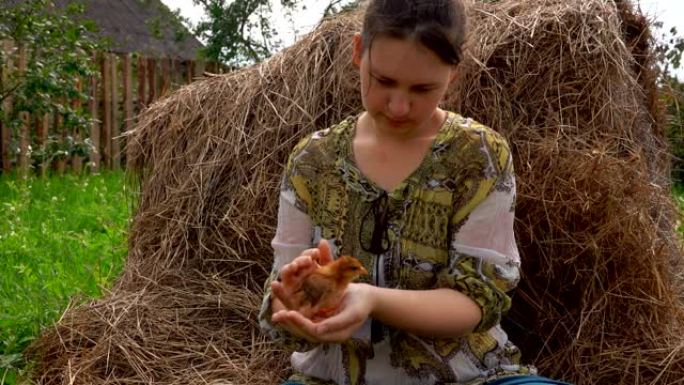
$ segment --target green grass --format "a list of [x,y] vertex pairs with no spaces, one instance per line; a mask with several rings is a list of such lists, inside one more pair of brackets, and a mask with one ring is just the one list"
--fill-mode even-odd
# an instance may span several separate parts
[[[674,184],[672,191],[674,199],[678,206],[681,213],[684,213],[684,183],[679,183]],[[680,234],[684,235],[684,223],[678,223],[677,229]]]
[[16,375],[25,365],[21,355],[26,346],[39,335],[42,328],[52,325],[72,301],[81,302],[101,295],[102,287],[108,287],[121,270],[127,252],[126,235],[131,212],[124,188],[124,174],[119,172],[94,175],[38,178],[22,181],[13,177],[0,177],[0,385],[14,383]]

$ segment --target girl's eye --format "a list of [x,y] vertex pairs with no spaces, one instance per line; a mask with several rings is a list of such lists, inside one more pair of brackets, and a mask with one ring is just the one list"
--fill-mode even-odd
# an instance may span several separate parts
[[376,78],[377,82],[384,86],[392,86],[394,83],[392,81],[385,79],[380,79]]
[[432,91],[434,89],[430,88],[418,87],[413,89],[413,92],[421,94],[422,93],[428,93]]

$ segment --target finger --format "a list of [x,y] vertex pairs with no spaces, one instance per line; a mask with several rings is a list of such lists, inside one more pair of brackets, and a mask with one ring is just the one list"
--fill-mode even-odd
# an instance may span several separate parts
[[298,273],[303,270],[305,270],[315,265],[315,263],[314,256],[310,255],[301,255],[293,260],[291,264],[293,268],[297,270],[297,274]]
[[288,263],[281,268],[279,272],[279,276],[281,281],[285,283],[289,280],[291,280],[294,272],[295,271],[295,267],[292,263]]
[[361,316],[352,312],[343,311],[335,315],[320,322],[316,326],[316,333],[321,334],[331,334],[348,329],[357,324],[361,324],[366,320]]
[[297,336],[301,337],[313,342],[320,341],[312,332],[316,328],[313,323],[298,312],[293,310],[282,310],[272,315],[272,321],[281,325]]
[[316,325],[312,321],[305,317],[298,311],[288,311],[286,312],[278,312],[281,313],[278,318],[283,322],[287,322],[291,324],[298,329],[303,333],[315,337]]
[[349,327],[332,332],[321,333],[317,324],[297,312],[291,312],[287,314],[287,322],[300,333],[317,342],[328,342],[332,343],[343,342],[349,339],[353,334],[357,330],[363,325],[363,322],[355,324],[349,325]]
[[295,324],[291,321],[290,313],[294,313],[297,311],[291,310],[281,310],[272,314],[271,321],[286,327],[290,330],[294,330],[298,329]]
[[280,282],[284,285],[288,287],[292,287],[296,281],[295,274],[296,276],[296,271],[295,266],[289,265],[288,265],[284,267],[283,268],[280,273]]
[[303,256],[311,256],[311,257],[316,253],[318,252],[318,248],[312,248],[304,250],[301,254]]
[[275,323],[281,324],[285,324],[285,318],[286,320],[285,314],[289,311],[287,310],[280,310],[280,311],[273,313],[271,317],[271,321]]
[[323,239],[321,239],[318,245],[319,255],[319,259],[318,263],[321,265],[325,265],[329,263],[333,260],[330,246],[327,240]]
[[280,326],[286,330],[290,333],[297,337],[306,339],[310,342],[317,342],[316,338],[308,334],[303,331],[294,323],[287,316],[290,311],[283,310],[273,314],[271,318],[272,322]]
[[327,332],[323,333],[317,332],[316,337],[318,341],[325,342],[329,342],[340,343],[346,341],[352,337],[356,331],[362,327],[364,322],[360,322],[351,325],[347,328],[343,329],[333,332]]
[[294,279],[299,281],[304,277],[308,275],[317,268],[317,262],[313,261],[311,257],[308,256],[304,257],[300,257],[295,260],[294,265],[294,270],[291,276]]
[[313,249],[309,249],[305,250],[306,251],[302,253],[302,256],[307,256],[316,264],[320,263],[319,262],[320,257],[319,259],[320,251],[316,248]]
[[287,327],[290,332],[308,340],[314,342],[343,342],[347,340],[363,325],[364,321],[349,325],[349,327],[343,329],[321,333],[318,329],[319,324],[314,323],[296,311],[281,311],[277,313],[277,318],[274,314],[274,319],[284,327]]
[[299,256],[289,263],[281,268],[280,275],[281,279],[285,285],[289,285],[300,278],[303,273],[308,272],[314,268],[315,266],[310,256]]
[[295,307],[293,303],[290,298],[290,293],[286,289],[282,283],[273,281],[271,284],[272,293],[277,299],[281,301],[286,308],[291,309]]

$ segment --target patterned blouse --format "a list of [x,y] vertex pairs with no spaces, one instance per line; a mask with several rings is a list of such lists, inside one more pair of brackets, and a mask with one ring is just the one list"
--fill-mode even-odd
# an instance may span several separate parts
[[[449,111],[427,154],[414,172],[392,191],[385,191],[364,176],[355,163],[352,146],[357,117],[351,117],[332,127],[309,135],[295,147],[288,161],[281,187],[278,227],[272,243],[275,252],[273,270],[265,285],[265,296],[259,317],[262,328],[274,338],[296,351],[291,357],[294,373],[291,379],[307,384],[435,384],[455,383],[474,385],[505,376],[536,373],[534,367],[519,365],[520,354],[499,325],[502,315],[509,309],[511,301],[507,293],[518,283],[520,262],[513,232],[515,185],[511,156],[505,139],[488,127]],[[334,255],[352,255],[358,258],[370,273],[359,280],[378,286],[411,290],[452,288],[470,296],[482,309],[482,320],[473,333],[462,337],[441,339],[422,337],[369,320],[350,340],[341,344],[313,344],[297,338],[270,322],[270,282],[276,278],[279,269],[323,238],[330,242]]]

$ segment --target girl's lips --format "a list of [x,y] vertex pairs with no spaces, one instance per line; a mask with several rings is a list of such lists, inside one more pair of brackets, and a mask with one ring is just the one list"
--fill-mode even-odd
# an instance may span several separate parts
[[410,121],[407,119],[397,120],[388,118],[388,121],[391,125],[396,126],[402,125],[407,123]]

